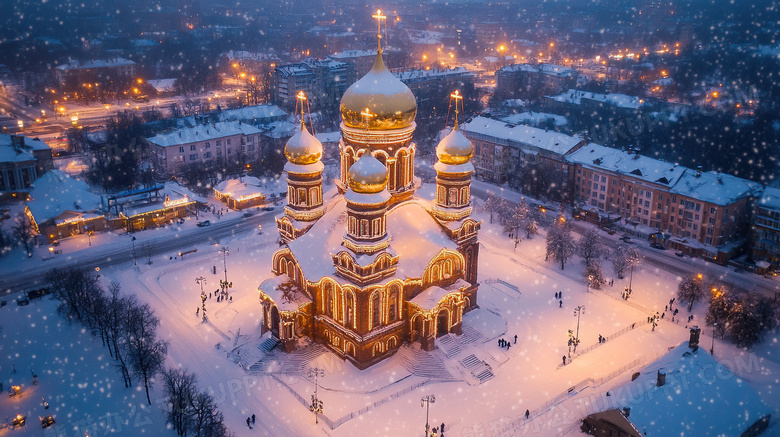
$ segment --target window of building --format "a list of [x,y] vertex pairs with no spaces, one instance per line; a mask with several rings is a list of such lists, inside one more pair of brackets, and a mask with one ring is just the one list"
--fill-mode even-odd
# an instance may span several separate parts
[[710,213],[713,214],[717,213],[716,212],[716,209],[713,207],[710,208]]
[[211,146],[210,147],[210,142],[205,142],[205,149],[209,149]]
[[381,325],[380,316],[380,296],[377,292],[372,299],[372,326],[377,327]]
[[216,140],[216,147],[221,147],[221,140]]
[[196,145],[192,144],[194,145],[190,145],[190,151],[196,151]]
[[184,151],[184,146],[180,146],[179,148],[179,152],[182,153],[184,153],[185,149]]
[[194,161],[198,159],[198,155],[196,154],[190,154],[189,159],[190,161]]
[[208,152],[204,153],[204,159],[208,159],[212,157],[211,152]]
[[696,203],[695,207],[695,211],[700,211],[701,205],[700,203]]
[[605,195],[603,194],[599,194],[599,198],[600,200],[604,200],[605,199]]
[[231,140],[229,137],[227,140],[227,145],[231,145]]

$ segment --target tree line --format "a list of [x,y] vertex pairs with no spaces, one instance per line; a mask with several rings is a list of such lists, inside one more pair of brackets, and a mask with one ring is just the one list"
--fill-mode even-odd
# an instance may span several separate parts
[[159,318],[148,304],[139,302],[135,296],[122,294],[119,283],[112,281],[105,290],[99,280],[99,274],[80,269],[53,269],[45,276],[54,297],[60,302],[57,312],[69,321],[77,321],[89,329],[93,336],[98,337],[113,359],[127,389],[136,384],[143,384],[148,404],[152,404],[149,390],[158,375],[162,375],[166,404],[166,417],[180,436],[190,434],[200,437],[216,437],[229,436],[230,432],[225,425],[222,413],[218,410],[213,396],[205,392],[198,391],[194,374],[182,369],[165,369],[164,364],[169,344],[158,337]]

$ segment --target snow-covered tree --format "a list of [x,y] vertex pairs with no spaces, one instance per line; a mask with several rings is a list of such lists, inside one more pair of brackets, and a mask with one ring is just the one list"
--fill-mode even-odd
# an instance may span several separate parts
[[712,286],[711,288],[716,289],[711,299],[705,319],[706,324],[714,327],[719,336],[722,337],[727,333],[727,322],[734,304],[731,294],[726,292],[722,287]]
[[488,193],[487,199],[486,199],[484,207],[485,211],[489,212],[490,216],[490,222],[492,225],[494,218],[494,214],[497,213],[499,208],[501,199],[499,199],[496,195],[492,193]]
[[534,235],[538,234],[538,223],[537,221],[533,219],[529,219],[526,223],[524,230],[526,233],[526,238],[529,239]]
[[577,246],[577,251],[579,255],[583,260],[587,266],[600,259],[604,252],[604,249],[601,244],[598,233],[595,229],[589,228],[583,234]]
[[612,263],[614,272],[619,279],[623,279],[625,270],[627,266],[626,252],[628,248],[626,244],[617,244],[611,252]]
[[154,312],[148,304],[138,304],[128,309],[127,319],[126,346],[126,352],[130,366],[136,378],[144,383],[148,403],[151,405],[149,390],[152,384],[152,378],[161,371],[167,350],[167,344],[157,339],[157,329],[159,325],[159,319],[155,316]]
[[586,267],[584,273],[584,277],[590,288],[599,289],[607,282],[605,277],[603,273],[603,269],[601,264],[599,260],[592,260]]
[[519,235],[520,229],[525,227],[529,219],[529,214],[528,216],[529,209],[527,204],[523,198],[515,207],[510,207],[504,223],[505,231],[514,234],[516,239],[519,239]]
[[749,347],[759,341],[762,329],[761,318],[756,312],[754,306],[747,302],[743,301],[739,301],[733,306],[728,319],[729,332],[737,345],[744,347]]
[[563,270],[566,262],[575,252],[575,244],[572,240],[571,235],[571,225],[563,219],[559,219],[549,228],[547,233],[546,252],[545,261],[551,258],[555,261],[559,261],[561,266],[561,270]]
[[683,278],[678,287],[677,296],[679,301],[688,303],[688,310],[691,311],[693,304],[704,298],[704,290],[702,287],[702,280],[696,274]]

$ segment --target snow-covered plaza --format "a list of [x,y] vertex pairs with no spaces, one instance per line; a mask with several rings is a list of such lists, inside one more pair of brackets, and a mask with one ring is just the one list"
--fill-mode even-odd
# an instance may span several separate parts
[[[199,387],[213,394],[232,432],[238,435],[422,435],[427,411],[419,406],[421,397],[435,395],[428,420],[431,426],[445,425],[445,435],[471,436],[516,435],[578,435],[582,418],[594,412],[617,407],[604,395],[689,337],[686,307],[672,323],[669,311],[654,330],[647,317],[663,310],[676,293],[679,277],[642,262],[633,272],[632,296],[626,301],[620,297],[630,278],[618,280],[607,267],[605,275],[615,283],[600,290],[588,289],[582,279],[584,266],[576,256],[561,271],[557,262],[545,262],[545,232],[515,246],[498,223],[492,224],[478,202],[475,217],[482,220],[478,308],[463,316],[463,334],[438,337],[434,352],[423,351],[417,342],[404,346],[391,357],[363,371],[316,343],[307,343],[291,354],[270,347],[269,332],[261,336],[262,311],[256,287],[271,275],[271,256],[278,247],[276,233],[252,230],[197,247],[198,251],[182,258],[173,253],[153,257],[152,263],[122,264],[100,269],[101,283],[118,282],[124,292],[150,304],[161,320],[160,336],[169,343],[166,367],[181,366],[197,374]],[[18,397],[0,399],[1,416],[27,415],[29,435],[83,435],[84,430],[94,429],[98,435],[173,435],[162,413],[164,395],[158,378],[153,390],[153,406],[146,405],[142,387],[124,388],[106,349],[79,324],[70,325],[56,313],[56,303],[48,297],[26,306],[9,305],[2,309],[1,371],[3,385],[21,384],[24,392]],[[780,398],[775,388],[780,368],[775,357],[776,341],[772,335],[748,352],[714,339],[715,358],[736,372],[776,413]],[[316,384],[325,408],[317,423],[307,406],[316,387],[310,369],[322,369]],[[703,323],[706,304],[695,305],[691,325],[704,326],[702,348],[709,350],[712,330]],[[233,287],[228,298],[217,302],[215,291],[226,274]],[[195,278],[204,278],[208,322],[195,312],[201,305],[201,289]],[[41,432],[34,417],[53,414],[58,424]],[[568,330],[578,330],[581,343],[576,351],[568,351]],[[244,420],[255,413],[258,422],[250,430]],[[427,185],[417,195],[432,197],[434,191]],[[31,370],[38,374],[38,385],[32,385]],[[44,411],[42,397],[51,405]],[[21,433],[1,430],[0,435]],[[227,256],[218,249],[229,247]],[[498,346],[503,338],[509,346]]]

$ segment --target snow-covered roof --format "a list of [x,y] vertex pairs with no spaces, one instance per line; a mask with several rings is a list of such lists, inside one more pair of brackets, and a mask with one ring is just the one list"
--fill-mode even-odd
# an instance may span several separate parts
[[230,60],[247,60],[261,62],[274,62],[279,61],[279,58],[274,54],[244,51],[236,50],[237,51],[231,50],[222,55],[225,56]]
[[567,160],[591,168],[598,168],[631,176],[639,179],[672,187],[686,171],[685,167],[640,155],[632,154],[612,148],[591,143],[566,156]]
[[769,209],[780,209],[780,189],[776,188],[769,187],[765,188],[761,197],[758,202],[758,206]]
[[147,83],[151,86],[158,92],[171,92],[175,90],[174,88],[176,79],[172,79],[155,79],[147,80]]
[[455,67],[457,68],[445,69],[429,69],[431,70],[421,69],[411,70],[393,73],[398,79],[405,83],[411,83],[427,79],[453,76],[457,77],[468,76],[473,76],[473,74],[463,67]]
[[524,113],[515,114],[500,118],[505,122],[513,124],[522,124],[529,123],[537,126],[543,122],[552,119],[556,126],[565,126],[568,122],[566,117],[550,113],[534,112],[522,112]]
[[727,205],[741,198],[757,193],[761,186],[760,184],[726,174],[717,172],[703,172],[698,177],[696,171],[688,169],[670,191],[673,193],[684,195],[697,199],[719,205]]
[[262,133],[266,136],[270,138],[286,138],[292,136],[297,128],[296,124],[286,121],[275,121],[266,125],[267,129]]
[[61,71],[68,70],[83,69],[100,68],[124,66],[135,65],[133,61],[119,57],[110,58],[111,59],[93,60],[87,61],[82,63],[77,60],[72,60],[66,64],[57,66],[56,69]]
[[316,134],[314,137],[322,143],[338,143],[341,138],[341,131],[335,131],[333,132],[325,132]]
[[522,64],[514,64],[501,68],[501,72],[511,72],[520,71],[541,73],[543,74],[560,77],[574,77],[578,74],[576,71],[568,67],[552,64],[545,63],[537,64],[532,64],[524,63]]
[[[685,342],[642,370],[638,379],[614,391],[619,406],[630,408],[628,419],[639,432],[647,436],[714,435],[740,435],[756,422],[772,413],[772,409],[766,406],[755,391],[740,378],[714,359],[702,347],[693,353]],[[665,384],[659,388],[656,383],[659,368],[666,373]]]
[[224,194],[230,194],[231,197],[238,198],[255,194],[263,194],[268,195],[287,191],[287,184],[285,178],[265,178],[261,179],[250,176],[245,176],[239,179],[232,179],[224,180],[216,184],[214,189]]
[[[50,146],[43,141],[37,138],[31,138],[20,135],[16,135],[17,145],[21,138],[24,138],[24,145],[17,148],[23,151],[33,150],[49,150]],[[5,154],[10,153],[16,154],[15,148],[13,145],[13,139],[14,135],[8,134],[0,134],[0,162],[3,162],[11,156]]]
[[472,133],[507,141],[510,146],[514,143],[519,143],[560,154],[564,154],[583,140],[578,136],[570,136],[557,132],[521,125],[510,124],[503,121],[484,117],[477,117],[461,126],[461,130],[467,137]]
[[[306,294],[298,290],[289,276],[283,274],[265,280],[260,285],[258,289],[274,301],[280,311],[295,311],[302,305],[313,301]],[[285,294],[282,289],[284,283],[291,287],[291,292]]]
[[[387,227],[391,249],[400,257],[397,269],[393,276],[384,279],[384,283],[394,278],[419,278],[432,259],[443,249],[456,250],[456,244],[452,242],[425,208],[425,202],[421,200],[410,200],[390,210],[387,216]],[[325,276],[330,276],[342,280],[335,272],[331,255],[343,251],[342,240],[346,225],[345,200],[341,196],[328,206],[328,210],[306,234],[288,243],[288,247],[298,261],[304,275],[308,281],[315,282]]]
[[196,142],[207,141],[241,134],[246,135],[261,133],[259,129],[249,124],[236,121],[229,121],[203,125],[199,125],[192,127],[179,129],[175,131],[167,133],[159,134],[148,139],[148,141],[157,145],[164,147],[176,146]]
[[442,32],[424,30],[420,31],[413,31],[409,33],[409,38],[412,43],[417,44],[436,44],[441,43],[444,36]]
[[587,99],[606,103],[618,107],[630,109],[637,109],[646,103],[638,97],[621,94],[603,94],[569,89],[568,91],[556,96],[546,96],[558,102],[575,104],[580,105],[583,99]]
[[413,298],[411,302],[415,304],[424,310],[431,310],[448,294],[460,290],[461,288],[468,287],[470,284],[462,279],[460,279],[445,288],[437,286],[431,286],[425,289]]
[[338,60],[347,60],[355,58],[371,56],[376,56],[377,52],[376,50],[346,50],[341,52],[335,53],[328,57]]
[[79,212],[98,210],[101,206],[101,200],[99,196],[89,191],[86,182],[71,177],[59,170],[51,170],[35,181],[29,194],[31,199],[27,202],[27,206],[38,224],[55,218],[68,211]]

